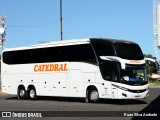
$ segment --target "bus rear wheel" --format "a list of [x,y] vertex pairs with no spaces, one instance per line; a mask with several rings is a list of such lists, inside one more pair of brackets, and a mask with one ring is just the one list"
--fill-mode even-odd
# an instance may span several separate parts
[[23,100],[27,98],[27,93],[24,87],[19,87],[17,92],[18,96],[18,99],[21,99],[19,100],[23,99]]
[[35,100],[37,98],[36,89],[33,87],[32,86],[29,90],[29,97],[31,100]]
[[87,95],[88,99],[88,102],[91,103],[95,103],[99,102],[99,94],[97,89],[90,89],[88,92],[88,97]]

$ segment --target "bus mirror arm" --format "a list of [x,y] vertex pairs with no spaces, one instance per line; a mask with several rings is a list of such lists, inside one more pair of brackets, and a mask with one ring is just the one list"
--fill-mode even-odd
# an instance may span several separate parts
[[101,56],[99,57],[103,60],[105,60],[117,62],[121,64],[121,68],[124,69],[125,69],[125,64],[120,58],[113,56]]
[[112,61],[119,62],[119,61],[116,57],[112,56],[100,56],[101,59],[104,60]]

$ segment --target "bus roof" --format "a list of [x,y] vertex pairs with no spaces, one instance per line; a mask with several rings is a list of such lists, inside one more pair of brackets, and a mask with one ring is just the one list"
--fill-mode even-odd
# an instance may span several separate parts
[[124,43],[133,44],[137,44],[137,43],[130,41],[120,39],[116,39],[106,38],[90,38],[91,41],[96,41],[103,42],[107,42],[105,41],[112,43]]
[[17,50],[29,49],[38,48],[53,47],[58,46],[66,46],[71,45],[82,44],[86,44],[90,42],[90,40],[88,39],[72,39],[74,40],[69,40],[57,41],[45,43],[33,45],[25,46],[21,47],[9,48],[5,48],[4,51],[11,51],[14,50],[12,51]]
[[91,42],[89,41],[96,41],[103,42],[118,43],[124,43],[137,44],[135,43],[130,41],[122,40],[115,39],[105,38],[89,38],[87,39],[75,39],[69,40],[57,41],[46,43],[33,45],[20,47],[10,48],[6,48],[2,51],[7,51],[22,50],[26,49],[41,48],[48,47],[63,46],[73,45],[80,44],[86,44]]

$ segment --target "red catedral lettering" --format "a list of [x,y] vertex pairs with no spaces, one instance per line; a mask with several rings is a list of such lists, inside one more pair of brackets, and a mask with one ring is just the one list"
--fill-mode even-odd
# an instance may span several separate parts
[[68,70],[66,62],[65,64],[47,64],[37,65],[37,63],[34,67],[34,72],[44,72],[57,71],[67,71]]

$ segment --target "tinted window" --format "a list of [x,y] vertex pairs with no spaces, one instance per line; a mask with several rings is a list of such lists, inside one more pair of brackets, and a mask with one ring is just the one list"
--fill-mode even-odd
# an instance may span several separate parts
[[90,44],[86,44],[82,45],[74,45],[70,46],[52,47],[36,49],[23,50],[15,51],[7,51],[3,53],[3,62],[9,64],[19,64],[36,63],[53,62],[57,62],[72,61],[76,61],[87,62],[96,64],[96,59],[94,53]]
[[92,45],[78,45],[80,46],[75,46],[74,48],[73,55],[74,59],[73,57],[73,61],[83,61],[92,63],[96,63],[96,60],[95,55],[91,46]]
[[98,57],[101,56],[115,56],[113,47],[111,43],[103,43],[93,42],[93,46]]
[[137,44],[133,44],[121,43],[116,43],[114,44],[117,56],[123,58],[123,59],[134,60],[140,60],[144,59],[143,53],[142,52],[140,48]]
[[103,79],[111,81],[118,81],[118,76],[119,78],[118,73],[118,64],[116,62],[110,61],[106,61],[102,60],[100,64],[100,67],[101,73],[103,77]]

